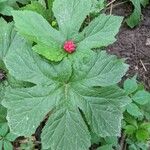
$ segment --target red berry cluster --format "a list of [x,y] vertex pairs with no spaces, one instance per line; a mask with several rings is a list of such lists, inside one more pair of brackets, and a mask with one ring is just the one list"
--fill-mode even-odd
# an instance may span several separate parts
[[64,45],[64,50],[69,53],[73,53],[75,51],[76,47],[75,43],[71,40],[69,40],[65,42]]

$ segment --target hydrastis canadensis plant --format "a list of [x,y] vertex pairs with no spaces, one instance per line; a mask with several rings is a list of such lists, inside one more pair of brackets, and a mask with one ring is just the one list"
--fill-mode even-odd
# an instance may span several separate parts
[[22,88],[16,88],[8,87],[2,104],[6,107],[8,112],[7,117],[8,122],[11,131],[19,136],[31,136],[43,120],[47,117],[46,125],[44,127],[41,135],[42,149],[55,150],[88,150],[91,144],[91,132],[95,133],[99,136],[103,137],[110,136],[120,136],[122,113],[122,108],[127,105],[130,101],[123,90],[116,85],[121,79],[127,71],[128,67],[122,60],[101,50],[97,52],[92,51],[93,48],[99,48],[107,46],[115,41],[115,36],[118,31],[122,21],[122,17],[108,15],[102,14],[93,20],[88,26],[83,29],[80,27],[91,10],[91,0],[55,0],[53,4],[53,12],[57,20],[59,30],[54,29],[40,14],[32,11],[14,11],[13,14],[16,29],[19,33],[14,36],[6,56],[4,62],[10,74],[18,80],[32,83],[30,87]]

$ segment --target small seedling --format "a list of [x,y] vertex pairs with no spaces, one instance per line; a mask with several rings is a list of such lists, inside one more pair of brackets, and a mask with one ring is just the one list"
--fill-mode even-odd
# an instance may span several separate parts
[[36,150],[35,147],[35,141],[34,137],[28,137],[30,138],[26,138],[26,139],[21,141],[20,148],[22,150]]
[[123,123],[124,134],[125,134],[127,139],[126,141],[129,145],[129,150],[136,149],[141,150],[147,150],[149,146],[148,143],[149,138],[150,140],[150,121],[145,114],[146,114],[145,110],[146,112],[145,106],[149,106],[150,102],[150,93],[145,90],[143,85],[141,83],[137,83],[136,76],[134,78],[128,79],[124,82],[124,88],[132,100],[132,101],[133,102],[126,106],[126,110],[124,114],[124,125]]
[[8,123],[1,123],[0,126],[0,149],[3,150],[13,150],[13,146],[12,143],[16,138],[17,136],[9,132],[9,128],[7,124]]

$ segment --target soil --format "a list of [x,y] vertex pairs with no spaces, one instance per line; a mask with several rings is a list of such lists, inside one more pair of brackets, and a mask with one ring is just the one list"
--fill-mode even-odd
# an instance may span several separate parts
[[[146,88],[150,90],[150,6],[149,6],[145,9],[143,9],[143,15],[141,23],[136,28],[132,29],[129,28],[126,24],[126,23],[123,24],[117,37],[117,41],[112,45],[107,48],[107,49],[109,53],[117,55],[120,58],[125,58],[126,60],[126,64],[127,62],[130,66],[128,73],[126,75],[127,77],[131,77],[137,74],[138,80],[142,82],[143,82],[146,87]],[[131,9],[128,4],[124,4],[121,6],[115,7],[115,9],[113,9],[113,14],[119,15],[122,16],[127,16],[131,10]]]

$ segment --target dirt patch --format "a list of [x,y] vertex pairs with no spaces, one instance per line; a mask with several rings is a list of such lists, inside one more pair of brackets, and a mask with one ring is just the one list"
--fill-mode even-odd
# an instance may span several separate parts
[[[147,8],[143,10],[143,17],[142,21],[139,25],[139,26],[133,29],[131,29],[124,24],[121,28],[119,33],[117,37],[117,41],[106,49],[112,54],[114,54],[121,58],[125,58],[127,63],[130,65],[130,68],[126,76],[129,77],[134,75],[137,74],[140,81],[144,82],[146,88],[150,90],[150,6],[147,7]],[[117,15],[121,15],[125,16],[130,12],[130,8],[127,4],[125,7],[125,4],[122,8],[122,6],[116,7],[113,11],[113,13]]]

